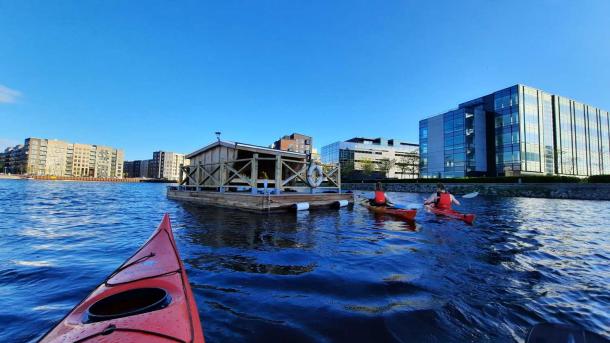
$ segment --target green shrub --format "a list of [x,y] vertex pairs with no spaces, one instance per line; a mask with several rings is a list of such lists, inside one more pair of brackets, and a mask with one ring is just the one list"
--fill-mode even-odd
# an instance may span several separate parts
[[610,183],[610,175],[593,175],[589,177],[588,177],[587,181],[590,183]]

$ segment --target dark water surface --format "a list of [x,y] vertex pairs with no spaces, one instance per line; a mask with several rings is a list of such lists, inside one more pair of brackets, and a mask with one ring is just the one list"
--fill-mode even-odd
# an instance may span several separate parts
[[[463,201],[462,210],[478,214],[474,227],[419,212],[415,226],[371,214],[362,207],[294,214],[260,215],[209,208],[191,208],[165,198],[165,185],[0,180],[0,342],[21,342],[35,339],[50,328],[147,239],[166,212],[171,213],[176,239],[194,290],[207,342],[331,342],[488,341],[501,342],[522,341],[528,327],[540,321],[573,323],[610,337],[610,202],[513,198],[477,198]],[[391,194],[397,201],[415,206],[422,200],[419,194]]]

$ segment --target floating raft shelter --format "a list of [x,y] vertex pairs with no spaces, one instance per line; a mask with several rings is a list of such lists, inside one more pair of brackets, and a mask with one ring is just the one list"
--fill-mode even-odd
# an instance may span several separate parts
[[319,207],[341,207],[353,204],[353,194],[341,191],[340,164],[322,164],[311,160],[308,155],[247,144],[219,140],[186,156],[190,161],[190,165],[180,167],[179,186],[168,186],[167,194],[168,198],[196,205],[226,207],[257,212],[314,208]]

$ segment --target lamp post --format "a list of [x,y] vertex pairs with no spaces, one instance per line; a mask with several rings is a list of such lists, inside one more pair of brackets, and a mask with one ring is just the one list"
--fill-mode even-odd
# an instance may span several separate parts
[[220,137],[221,133],[222,132],[218,131],[216,132],[215,133],[215,134],[217,138],[218,141],[220,141]]

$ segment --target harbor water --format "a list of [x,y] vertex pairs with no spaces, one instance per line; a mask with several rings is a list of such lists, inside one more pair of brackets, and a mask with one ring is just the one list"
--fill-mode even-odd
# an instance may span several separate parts
[[[177,243],[194,291],[206,339],[210,342],[402,342],[523,341],[529,327],[540,322],[567,322],[610,337],[610,202],[598,201],[479,197],[464,200],[460,210],[478,215],[473,226],[421,212],[412,224],[369,213],[362,205],[344,209],[265,215],[215,208],[194,208],[166,199],[164,184],[142,184],[16,180],[0,180],[0,342],[26,342],[38,339],[129,256],[150,236],[166,211],[171,216]],[[420,208],[422,194],[390,193],[395,202]]]

